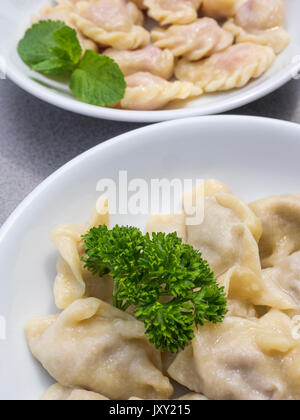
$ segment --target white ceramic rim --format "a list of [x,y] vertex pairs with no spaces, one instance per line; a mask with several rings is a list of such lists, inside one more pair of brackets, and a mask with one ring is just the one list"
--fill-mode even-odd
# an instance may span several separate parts
[[24,90],[36,97],[48,103],[71,112],[91,117],[110,120],[119,121],[148,123],[168,120],[223,113],[232,110],[250,103],[265,96],[279,88],[292,79],[294,75],[300,73],[300,62],[292,64],[262,84],[246,92],[241,89],[240,93],[232,98],[224,100],[220,103],[214,103],[202,106],[204,108],[183,108],[176,110],[144,111],[137,111],[116,109],[94,106],[59,95],[48,88],[40,85],[29,79],[28,76],[8,65],[7,72],[7,77]]
[[[46,189],[61,176],[68,171],[75,167],[79,162],[98,151],[104,150],[108,148],[113,147],[122,142],[135,142],[137,137],[140,138],[140,133],[153,131],[154,133],[162,127],[172,127],[183,124],[187,124],[198,119],[201,123],[205,123],[209,122],[217,124],[221,122],[224,118],[228,122],[235,124],[236,122],[247,123],[252,121],[254,123],[279,125],[288,129],[297,127],[300,134],[300,128],[299,124],[291,122],[269,118],[252,116],[230,115],[224,115],[222,116],[209,116],[194,118],[189,118],[163,122],[156,124],[144,127],[122,134],[96,146],[79,155],[61,167],[48,177],[33,190],[19,205],[8,218],[0,229],[0,244],[4,241],[6,236],[14,225],[14,224],[22,214],[31,204],[34,200],[38,199],[39,194]],[[153,136],[154,142],[158,140]],[[300,144],[300,135],[299,137],[299,146]]]

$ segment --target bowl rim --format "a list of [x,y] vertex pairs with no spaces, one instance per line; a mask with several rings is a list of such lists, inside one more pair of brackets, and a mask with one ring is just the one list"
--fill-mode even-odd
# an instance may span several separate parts
[[[259,124],[265,127],[271,125],[289,129],[295,129],[299,131],[299,146],[300,144],[300,125],[296,123],[278,119],[255,116],[233,115],[215,115],[211,116],[195,117],[162,122],[132,130],[112,138],[89,149],[69,161],[56,170],[35,188],[25,197],[11,214],[0,228],[0,248],[12,228],[22,214],[39,196],[47,188],[67,172],[72,169],[83,160],[94,154],[116,146],[121,143],[140,141],[141,134],[145,132],[153,132],[154,134],[162,128],[173,127],[188,124],[191,122],[197,122],[199,125],[208,123],[217,126],[222,120],[232,124],[233,126],[237,123],[248,123]],[[152,137],[154,142],[160,141],[155,135]]]
[[300,62],[291,63],[275,75],[271,77],[261,84],[252,88],[248,91],[243,91],[242,87],[239,93],[231,98],[227,98],[217,103],[213,103],[193,108],[169,109],[153,111],[141,111],[117,109],[105,107],[100,107],[82,102],[73,98],[60,95],[51,89],[39,84],[32,80],[20,70],[10,63],[9,58],[7,61],[6,76],[18,86],[38,99],[62,109],[78,114],[99,119],[127,122],[146,123],[158,122],[200,116],[206,116],[230,111],[250,103],[265,96],[281,87],[293,78],[295,74],[300,73]]

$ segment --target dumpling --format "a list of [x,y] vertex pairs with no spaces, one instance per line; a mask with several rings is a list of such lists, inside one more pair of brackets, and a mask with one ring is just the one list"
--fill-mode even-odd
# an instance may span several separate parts
[[300,253],[299,251],[287,257],[283,258],[276,263],[274,267],[265,269],[263,271],[263,278],[266,283],[275,283],[279,287],[286,292],[295,303],[294,309],[300,309]]
[[260,31],[246,32],[242,27],[238,26],[233,21],[229,21],[222,27],[227,31],[233,34],[237,43],[244,42],[250,42],[271,47],[274,50],[275,54],[279,54],[286,48],[290,41],[290,37],[284,28],[280,27],[276,27]]
[[133,25],[143,25],[143,13],[132,2],[125,0],[91,0],[87,1],[81,1],[77,5],[77,10],[81,12],[83,16],[98,26],[108,31],[119,31],[126,32],[130,31]]
[[172,53],[168,50],[162,50],[152,45],[145,47],[145,48],[133,51],[110,49],[105,50],[103,54],[108,56],[116,61],[124,74],[126,76],[139,72],[149,72],[168,80],[172,76],[174,69],[174,58]]
[[99,212],[95,209],[88,223],[83,225],[59,225],[51,234],[51,238],[58,248],[60,255],[57,265],[57,274],[54,285],[54,294],[56,306],[60,309],[64,309],[77,299],[87,296],[97,297],[109,302],[111,301],[113,286],[113,281],[108,275],[101,279],[97,276],[93,275],[83,267],[84,263],[80,260],[84,252],[82,245],[82,235],[92,228],[104,224],[108,226],[109,222],[108,203],[106,200]]
[[182,214],[158,215],[149,215],[147,222],[147,233],[154,233],[163,232],[167,234],[175,232],[177,233],[178,237],[182,238],[185,243],[187,235],[186,233],[185,216],[183,212]]
[[234,20],[230,21],[225,24],[224,28],[230,32],[235,36],[237,42],[253,42],[258,44],[270,46],[277,55],[286,48],[290,41],[290,37],[283,27],[285,22],[285,6],[283,0],[246,0],[239,9]]
[[216,19],[232,17],[235,15],[240,6],[244,0],[203,0],[202,11],[203,15],[211,17]]
[[174,24],[187,24],[192,22],[196,20],[198,16],[197,12],[203,0],[144,0],[144,4],[148,10],[148,15],[152,18],[158,21],[163,25]]
[[54,401],[58,400],[62,401],[64,400],[71,401],[94,400],[107,400],[109,399],[100,394],[85,390],[81,389],[74,389],[63,386],[57,383],[57,384],[52,385],[42,397],[41,400],[48,401]]
[[194,204],[195,208],[199,206],[203,207],[204,218],[202,223],[197,225],[186,225],[187,236],[185,241],[200,251],[204,259],[207,260],[220,285],[224,286],[226,295],[228,299],[228,306],[229,314],[247,318],[256,316],[254,305],[261,305],[286,310],[295,309],[295,303],[277,284],[266,282],[262,275],[258,245],[262,232],[261,222],[250,208],[237,197],[232,194],[224,185],[214,180],[207,180],[204,186],[204,198]]
[[126,77],[127,87],[125,96],[120,103],[122,108],[126,109],[141,110],[153,110],[161,108],[168,104],[170,102],[177,99],[188,99],[188,98],[202,95],[203,91],[200,87],[188,82],[181,82],[179,81],[169,82],[159,77],[147,72],[140,72]]
[[216,181],[209,181],[205,183],[205,193],[204,200],[200,199],[195,204],[195,211],[199,207],[203,208],[204,219],[201,224],[187,225],[187,243],[191,245],[202,253],[203,258],[207,260],[213,272],[218,277],[226,272],[234,266],[244,267],[251,270],[254,274],[259,275],[261,270],[260,265],[257,242],[261,235],[261,224],[259,220],[245,203],[237,197],[230,193],[221,191],[222,184],[217,184]]
[[222,324],[204,326],[195,331],[195,336],[192,345],[178,355],[168,371],[170,377],[193,391],[201,393],[210,399],[223,400],[271,400],[296,399],[299,395],[300,380],[296,376],[292,377],[292,365],[300,362],[299,345],[291,336],[291,321],[288,316],[276,310],[272,310],[261,318],[249,320],[236,317],[227,317]]
[[269,47],[244,42],[230,47],[224,51],[217,53],[206,59],[195,63],[183,59],[178,62],[175,68],[175,75],[180,80],[184,80],[196,83],[207,92],[224,91],[245,86],[251,79],[260,77],[270,68],[274,61],[275,55],[272,49]]
[[77,28],[74,24],[73,19],[72,21],[71,15],[73,8],[71,4],[67,2],[61,2],[61,4],[55,7],[45,6],[40,12],[39,16],[32,16],[31,20],[32,24],[37,23],[44,20],[52,20],[56,21],[59,20],[65,22],[65,24],[71,27],[76,30],[77,35],[83,51],[88,50],[98,51],[98,47],[96,43],[90,39],[86,38]]
[[250,207],[262,222],[263,230],[263,234],[259,243],[261,262],[263,268],[274,266],[278,261],[285,257],[290,255],[295,252],[300,250],[300,195],[284,195],[282,196],[273,196],[251,203]]
[[119,49],[135,49],[147,45],[150,40],[150,34],[141,26],[143,19],[142,13],[133,3],[122,0],[90,0],[90,2],[84,1],[76,3],[74,13],[72,13],[72,18],[74,23],[81,31],[87,37],[104,46],[110,46]]
[[284,0],[245,0],[239,8],[237,12],[235,17],[235,21],[237,25],[243,27],[246,31],[259,30],[263,30],[270,29],[275,27],[284,26],[285,22],[285,7]]
[[257,317],[257,312],[255,306],[261,306],[283,310],[297,310],[297,305],[295,301],[280,284],[273,279],[271,275],[267,276],[264,270],[258,275],[247,268],[242,268],[234,266],[223,275],[218,278],[218,283],[224,287],[227,298],[227,303],[228,315],[233,316],[237,316],[249,319]]
[[26,325],[26,336],[31,351],[53,378],[64,386],[75,388],[83,388],[106,396],[111,399],[127,399],[133,395],[146,399],[161,399],[168,398],[172,395],[173,389],[168,378],[162,375],[161,353],[150,344],[145,334],[144,325],[129,314],[119,310],[108,304],[94,298],[88,298],[74,301],[64,312],[57,316],[46,316],[29,320]]
[[172,51],[173,55],[176,57],[182,56],[191,61],[199,60],[204,57],[225,49],[233,44],[233,35],[221,28],[215,20],[208,18],[202,18],[189,25],[173,25],[166,29],[156,28],[151,32],[152,40],[157,47],[162,48],[167,48]]

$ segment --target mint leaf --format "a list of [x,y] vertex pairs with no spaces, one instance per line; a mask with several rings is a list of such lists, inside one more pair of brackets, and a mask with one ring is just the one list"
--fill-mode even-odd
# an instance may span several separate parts
[[79,61],[82,53],[82,50],[75,30],[65,25],[65,23],[60,21],[52,21],[48,20],[39,22],[28,29],[23,39],[19,42],[18,51],[20,58],[33,70],[52,76],[58,76],[69,75],[73,70]]
[[93,105],[102,106],[108,106],[113,105],[124,97],[126,86],[124,76],[118,65],[110,58],[106,56],[101,56],[93,51],[88,50],[71,76],[70,88],[75,96],[82,101]]
[[76,31],[68,26],[63,26],[61,29],[54,33],[54,38],[60,48],[54,48],[55,51],[57,51],[57,54],[65,53],[71,59],[73,63],[77,64],[79,61],[82,54],[82,49],[78,39]]

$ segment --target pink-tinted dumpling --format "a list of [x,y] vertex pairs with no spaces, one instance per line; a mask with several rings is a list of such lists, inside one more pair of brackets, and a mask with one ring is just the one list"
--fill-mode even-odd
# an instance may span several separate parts
[[143,14],[134,3],[123,0],[91,0],[89,1],[81,1],[76,3],[72,15],[72,19],[76,27],[86,36],[102,46],[108,46],[120,49],[136,49],[148,45],[150,38],[149,32],[142,26],[143,20]]
[[269,47],[259,45],[252,43],[241,43],[232,46],[222,52],[217,53],[206,59],[198,62],[190,62],[184,59],[179,60],[175,68],[175,75],[180,80],[184,80],[199,84],[206,92],[222,91],[245,86],[251,79],[259,77],[267,71],[274,62],[275,56],[273,50]]
[[174,58],[172,53],[168,50],[162,50],[152,45],[138,50],[131,51],[125,50],[109,49],[105,50],[103,54],[108,56],[116,61],[126,77],[127,76],[139,72],[149,72],[165,79],[169,79],[172,76],[174,68]]
[[234,35],[236,42],[253,42],[258,44],[270,46],[277,55],[286,48],[290,41],[290,37],[284,28],[285,18],[285,6],[283,0],[246,0],[238,10],[235,19],[228,21],[223,27]]
[[192,22],[196,20],[198,16],[197,12],[202,3],[202,0],[144,0],[144,4],[148,10],[148,15],[152,18],[158,21],[163,25],[174,24],[187,24]]
[[285,5],[283,0],[246,0],[241,6],[238,11],[236,15],[235,21],[237,25],[249,31],[254,30],[264,30],[280,26],[284,26],[285,22]]
[[98,0],[96,1],[92,0],[86,9],[83,13],[83,17],[84,17],[93,22],[98,26],[104,29],[111,31],[111,30],[118,31],[129,31],[134,24],[138,23],[138,24],[142,23],[140,11],[138,11],[136,7],[133,3],[129,3],[124,0]]
[[198,96],[202,95],[203,91],[201,88],[191,83],[178,81],[171,82],[147,72],[140,72],[127,77],[126,76],[127,87],[125,96],[121,101],[121,107],[125,109],[140,110],[154,110],[159,109],[165,106],[170,102],[176,99],[187,99],[194,96]]
[[210,18],[203,18],[197,20],[193,23],[186,25],[173,25],[166,29],[160,28],[155,28],[151,34],[152,40],[157,47],[162,48],[167,48],[172,51],[175,57],[182,56],[191,61],[198,60],[204,57],[225,49],[233,43],[233,35],[221,28],[215,20]]

